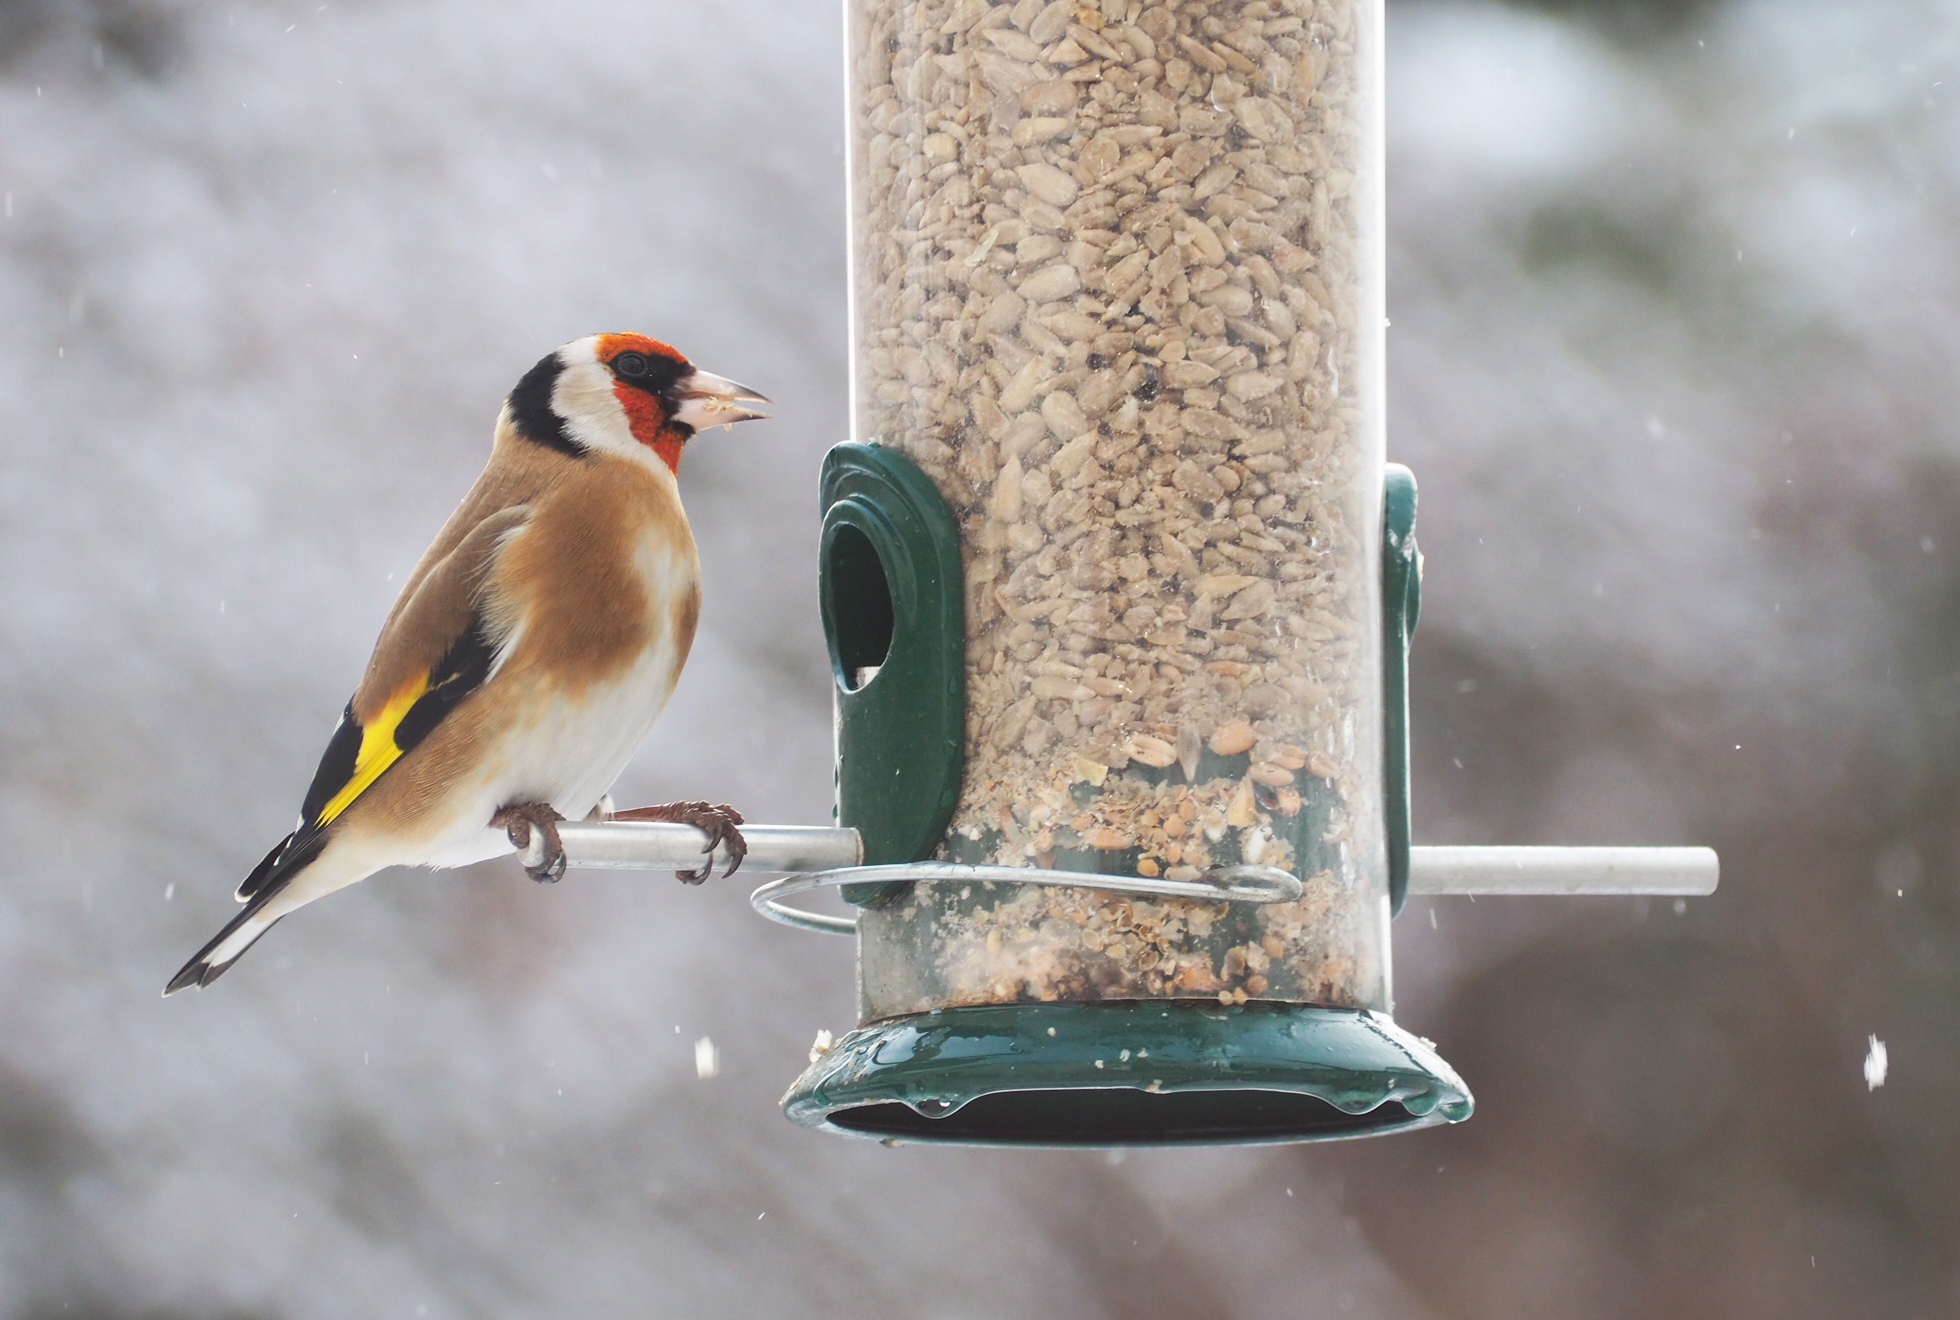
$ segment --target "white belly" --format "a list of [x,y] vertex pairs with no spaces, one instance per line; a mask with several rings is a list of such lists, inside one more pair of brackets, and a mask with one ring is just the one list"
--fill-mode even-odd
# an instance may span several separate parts
[[517,678],[540,672],[520,662],[524,647],[540,640],[520,634],[509,660],[474,700],[492,699],[519,713],[477,775],[451,793],[438,838],[428,850],[424,864],[441,867],[465,865],[511,852],[505,831],[488,827],[490,817],[507,805],[546,803],[570,821],[584,818],[598,805],[650,732],[671,697],[686,657],[671,627],[668,604],[682,592],[694,590],[696,568],[691,556],[655,555],[650,545],[638,558],[652,604],[648,646],[628,670],[569,695],[546,680]]
[[680,670],[669,643],[657,647],[624,679],[589,690],[582,698],[536,697],[526,718],[513,728],[487,772],[458,787],[443,814],[450,825],[429,849],[425,864],[438,867],[459,866],[509,853],[512,849],[504,830],[489,828],[489,819],[504,806],[545,802],[568,820],[584,819],[602,799],[645,739],[671,695]]

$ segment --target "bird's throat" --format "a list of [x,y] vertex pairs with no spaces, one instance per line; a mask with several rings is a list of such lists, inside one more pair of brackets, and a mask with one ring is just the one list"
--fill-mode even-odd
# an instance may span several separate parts
[[614,387],[614,395],[625,412],[630,430],[638,441],[654,451],[676,477],[684,441],[674,433],[665,410],[655,396],[621,382]]
[[678,468],[684,442],[668,431],[663,431],[654,440],[650,446],[675,476],[678,477]]

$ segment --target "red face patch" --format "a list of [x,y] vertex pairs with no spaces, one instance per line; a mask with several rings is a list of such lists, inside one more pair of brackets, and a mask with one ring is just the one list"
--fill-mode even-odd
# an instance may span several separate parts
[[686,363],[684,356],[668,345],[642,335],[629,333],[625,334],[603,334],[598,337],[597,355],[601,361],[609,364],[619,354],[630,351],[637,352],[650,356],[666,357],[678,362]]
[[[632,433],[639,442],[653,449],[676,476],[683,440],[667,426],[670,420],[659,398],[654,394],[622,378],[615,381],[614,392],[626,414]],[[686,359],[670,346],[639,334],[609,334],[598,336],[597,357],[610,367],[618,356],[629,352],[666,360],[685,369],[688,365]]]

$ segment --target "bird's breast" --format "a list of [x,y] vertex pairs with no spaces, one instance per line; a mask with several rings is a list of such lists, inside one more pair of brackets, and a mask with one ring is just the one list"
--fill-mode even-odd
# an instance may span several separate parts
[[692,534],[673,488],[633,463],[595,463],[553,492],[509,546],[499,567],[499,594],[508,601],[519,636],[508,663],[537,670],[561,694],[574,697],[592,689],[606,689],[636,674],[644,683],[647,669],[677,671],[692,642],[699,611],[699,562]]
[[494,680],[511,723],[500,742],[507,754],[498,777],[506,796],[551,802],[567,815],[583,815],[605,792],[644,740],[672,694],[693,641],[700,608],[699,563],[693,539],[670,483],[635,482],[633,471],[544,505],[506,551],[502,586],[517,607],[510,656]]

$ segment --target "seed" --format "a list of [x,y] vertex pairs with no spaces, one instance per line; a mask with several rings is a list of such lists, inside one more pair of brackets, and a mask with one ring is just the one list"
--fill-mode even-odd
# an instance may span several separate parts
[[[1203,748],[1203,742],[1195,726],[1189,724],[1180,727],[1176,747],[1178,763],[1187,782],[1196,779]],[[1187,802],[1180,805],[1180,813],[1188,820],[1195,817],[1195,806]],[[1188,814],[1182,811],[1183,806],[1191,806],[1192,810]]]
[[1085,146],[1080,153],[1079,162],[1083,171],[1093,183],[1100,183],[1107,180],[1116,171],[1121,159],[1121,148],[1115,140],[1107,136],[1098,136]]
[[1257,579],[1235,593],[1220,618],[1229,621],[1257,618],[1263,615],[1272,607],[1277,595],[1277,584],[1267,579]]
[[1065,38],[1046,53],[1045,58],[1048,63],[1069,67],[1080,64],[1088,59],[1088,53],[1072,38]]
[[1035,42],[1045,45],[1057,39],[1066,31],[1074,6],[1071,0],[1053,0],[1034,17],[1027,30],[1029,37]]
[[1078,98],[1076,84],[1057,79],[1038,82],[1027,87],[1020,95],[1020,107],[1025,114],[1036,118],[1057,117],[1075,108]]
[[1039,357],[1030,357],[1001,392],[999,406],[1006,414],[1019,413],[1028,407],[1040,386],[1044,383],[1049,373],[1046,363]]
[[1022,62],[1031,63],[1041,58],[1042,48],[1040,41],[1010,29],[994,29],[984,34],[1002,53],[1010,59]]
[[1081,288],[1080,274],[1068,262],[1058,261],[1037,271],[1021,283],[1016,291],[1021,297],[1031,302],[1048,302],[1072,295]]
[[1228,393],[1242,402],[1247,402],[1270,395],[1284,384],[1284,378],[1275,373],[1255,371],[1245,371],[1232,376],[1226,386]]
[[1193,584],[1196,595],[1213,598],[1230,597],[1255,585],[1260,579],[1245,574],[1218,573],[1205,576]]
[[1237,719],[1221,726],[1214,732],[1208,742],[1210,749],[1219,756],[1234,756],[1250,750],[1258,741],[1258,736],[1248,721]]
[[1088,424],[1082,409],[1073,395],[1064,390],[1058,390],[1049,394],[1041,406],[1041,415],[1057,439],[1073,440],[1084,432]]
[[1239,781],[1226,809],[1226,822],[1234,828],[1245,829],[1257,824],[1255,789],[1251,778]]
[[1010,455],[1002,466],[995,483],[989,513],[996,521],[1003,524],[1018,523],[1022,509],[1022,471],[1018,458]]
[[1174,389],[1184,389],[1206,385],[1218,378],[1219,374],[1216,369],[1202,363],[1191,361],[1177,361],[1165,363],[1162,373],[1164,384]]
[[1074,178],[1055,166],[1042,162],[1019,166],[1017,172],[1023,184],[1031,194],[1055,207],[1068,207],[1080,193],[1080,186]]
[[1014,247],[1016,263],[1029,268],[1037,267],[1062,253],[1063,245],[1059,237],[1051,233],[1031,234]]
[[1200,260],[1213,265],[1225,260],[1226,253],[1223,243],[1207,224],[1192,217],[1187,217],[1184,230],[1193,250]]
[[1265,142],[1288,142],[1295,136],[1292,121],[1285,111],[1273,102],[1257,96],[1247,96],[1239,99],[1233,109],[1239,123],[1250,136]]
[[1017,122],[1011,131],[1011,142],[1019,147],[1033,146],[1053,140],[1069,130],[1072,121],[1062,117],[1029,117]]

